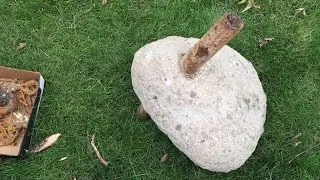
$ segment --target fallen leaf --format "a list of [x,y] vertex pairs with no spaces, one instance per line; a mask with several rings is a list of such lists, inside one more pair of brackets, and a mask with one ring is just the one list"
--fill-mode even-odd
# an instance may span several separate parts
[[242,0],[238,2],[238,4],[242,4],[246,2],[248,0]]
[[59,133],[55,134],[54,134],[46,138],[37,146],[33,149],[30,151],[33,153],[41,152],[41,151],[45,150],[50,147],[54,144],[55,144],[61,134]]
[[295,142],[294,146],[296,147],[303,142],[299,141],[296,141],[298,142]]
[[246,5],[245,9],[244,9],[240,12],[242,13],[248,10],[253,7],[254,8],[260,9],[261,8],[260,5],[259,5],[253,0],[242,0],[238,2],[238,4],[242,4],[246,2],[247,2],[247,7]]
[[162,157],[160,161],[161,162],[163,163],[167,161],[168,159],[168,154],[166,152]]
[[299,139],[299,138],[302,134],[303,133],[299,133],[292,138],[293,142],[293,146],[296,147],[300,144],[302,143]]
[[102,0],[102,2],[101,2],[104,7],[108,2],[108,0]]
[[257,9],[261,9],[261,6],[255,3],[253,3],[253,7]]
[[260,43],[259,46],[261,47],[267,44],[268,42],[273,40],[275,38],[264,38],[260,40],[259,43]]
[[263,39],[267,41],[271,41],[275,38],[265,38]]
[[307,15],[306,12],[305,8],[299,8],[295,10],[295,15],[300,14],[298,13],[302,13],[304,17],[305,16]]
[[59,160],[59,161],[63,161],[67,159],[67,157],[64,157]]
[[20,42],[17,47],[16,49],[19,51],[24,49],[27,45],[28,44],[24,42]]
[[94,151],[96,154],[96,155],[100,161],[100,162],[106,166],[108,165],[109,161],[106,160],[102,158],[102,157],[95,144],[95,135],[93,135],[92,137],[91,144],[92,148],[93,146]]
[[298,138],[303,134],[299,133],[297,135],[293,137],[294,140]]

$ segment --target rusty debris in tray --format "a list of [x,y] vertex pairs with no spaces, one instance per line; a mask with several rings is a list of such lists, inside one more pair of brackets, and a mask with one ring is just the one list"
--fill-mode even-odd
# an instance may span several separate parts
[[35,99],[37,94],[38,88],[38,81],[34,80],[25,81],[14,79],[10,79],[0,78],[0,146],[14,145],[16,140],[20,133],[24,132],[28,123],[29,118],[31,114]]

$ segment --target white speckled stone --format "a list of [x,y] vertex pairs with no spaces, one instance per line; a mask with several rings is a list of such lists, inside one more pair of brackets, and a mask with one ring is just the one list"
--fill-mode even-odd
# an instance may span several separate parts
[[225,46],[209,61],[202,67],[197,77],[192,80],[185,78],[180,71],[178,64],[178,60],[199,40],[194,38],[186,38],[171,36],[146,45],[136,52],[132,66],[132,82],[134,90],[143,105],[145,109],[162,132],[166,134],[176,147],[192,160],[196,164],[201,167],[208,170],[218,172],[228,172],[241,167],[254,151],[261,136],[264,130],[264,124],[266,116],[266,97],[256,71],[250,62],[229,46]]

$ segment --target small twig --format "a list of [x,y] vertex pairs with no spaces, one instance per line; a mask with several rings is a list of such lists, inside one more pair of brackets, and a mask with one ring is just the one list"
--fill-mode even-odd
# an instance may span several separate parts
[[306,150],[301,152],[301,153],[298,154],[293,158],[289,161],[289,164],[295,159],[305,153],[315,148],[320,145],[320,144],[316,144],[316,145],[311,147]]
[[100,161],[100,162],[106,166],[108,165],[109,161],[104,160],[100,154],[100,153],[97,148],[95,144],[95,135],[92,135],[91,146],[93,147],[94,151],[96,154],[96,155]]

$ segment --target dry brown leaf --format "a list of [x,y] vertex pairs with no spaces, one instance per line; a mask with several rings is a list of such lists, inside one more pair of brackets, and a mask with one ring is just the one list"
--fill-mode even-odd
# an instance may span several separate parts
[[163,163],[167,161],[168,159],[168,154],[166,152],[162,157],[160,161],[161,162]]
[[273,40],[275,38],[264,38],[260,40],[259,43],[260,48],[261,47],[267,44],[268,42]]
[[104,7],[108,2],[108,0],[102,0],[102,2],[101,2]]
[[67,159],[67,157],[64,157],[59,160],[59,161],[63,161]]
[[19,51],[24,49],[27,45],[28,44],[24,42],[20,42],[17,47],[16,49]]
[[96,155],[100,161],[100,162],[106,166],[108,165],[109,161],[106,160],[102,158],[102,157],[95,144],[95,135],[93,135],[91,141],[91,146],[93,147],[94,151],[96,154]]
[[59,133],[55,134],[54,134],[46,138],[37,146],[33,149],[30,151],[33,153],[41,152],[41,151],[45,150],[50,147],[54,144],[55,144],[58,139],[59,138],[61,134]]

